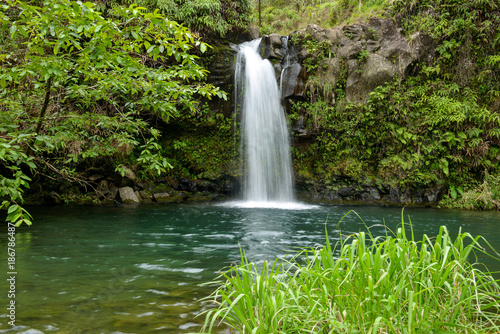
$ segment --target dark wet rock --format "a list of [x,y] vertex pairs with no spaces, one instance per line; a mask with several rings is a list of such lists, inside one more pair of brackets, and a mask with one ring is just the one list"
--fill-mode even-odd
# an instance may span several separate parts
[[221,44],[214,52],[214,61],[208,66],[209,72],[209,81],[214,85],[218,87],[228,87],[228,85],[232,84],[234,71],[233,66],[233,61],[236,53],[235,49],[228,45]]
[[119,195],[122,203],[127,204],[135,204],[140,203],[140,202],[136,195],[131,187],[122,187],[118,189]]
[[179,184],[178,189],[182,191],[196,192],[198,191],[198,187],[197,183],[185,178],[179,180]]
[[338,195],[343,198],[350,197],[351,197],[355,196],[357,192],[355,187],[343,187],[338,190]]
[[370,202],[379,201],[381,198],[380,194],[377,188],[373,187],[365,187],[360,193],[360,200],[366,202]]
[[418,190],[413,191],[411,195],[412,197],[412,203],[416,204],[420,204],[423,203],[422,190],[420,189],[416,189]]
[[214,197],[209,193],[197,193],[190,195],[187,199],[187,201],[194,202],[204,202],[213,200]]
[[117,178],[117,183],[118,187],[134,187],[137,180],[137,178],[134,172],[129,168],[125,166],[122,166],[123,175],[119,174]]
[[151,194],[144,190],[140,190],[139,192],[139,196],[140,195],[142,199],[150,199],[152,198]]
[[387,201],[393,203],[398,203],[401,195],[401,189],[398,187],[391,187],[390,190],[389,194],[387,197]]
[[198,189],[202,192],[208,192],[215,193],[219,192],[219,186],[217,183],[204,180],[198,184]]
[[412,194],[410,190],[411,189],[404,189],[406,190],[402,190],[401,193],[399,200],[399,202],[404,204],[405,203],[412,203]]
[[284,69],[283,78],[283,98],[292,97],[305,97],[305,84],[307,80],[307,74],[305,68],[298,63],[294,63]]
[[110,200],[115,200],[117,198],[118,192],[118,187],[116,187],[113,183],[109,183],[111,184],[108,184],[109,193],[107,195],[106,193],[106,198]]
[[423,192],[423,198],[424,202],[433,203],[439,201],[440,189],[430,188],[432,189],[428,189]]

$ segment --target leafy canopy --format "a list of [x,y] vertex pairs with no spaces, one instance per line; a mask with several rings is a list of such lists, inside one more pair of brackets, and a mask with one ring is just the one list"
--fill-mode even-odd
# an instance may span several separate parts
[[0,192],[4,199],[2,208],[9,208],[8,221],[31,224],[30,215],[21,208],[23,189],[28,188],[31,174],[42,166],[49,167],[68,180],[74,180],[78,163],[91,163],[106,157],[114,159],[115,168],[120,166],[119,158],[131,153],[135,147],[139,150],[137,162],[156,174],[164,172],[171,166],[159,153],[158,132],[150,127],[147,120],[153,118],[167,122],[172,118],[188,117],[198,111],[196,99],[216,97],[226,98],[225,94],[212,85],[201,83],[208,72],[198,64],[198,57],[189,53],[197,47],[203,54],[209,46],[193,36],[189,29],[165,18],[157,11],[152,13],[134,5],[127,8],[115,7],[107,19],[89,2],[63,0],[45,1],[42,7],[34,6],[28,1],[11,1],[0,4],[0,17],[2,21],[2,39],[4,52],[0,55],[0,150],[1,167]]

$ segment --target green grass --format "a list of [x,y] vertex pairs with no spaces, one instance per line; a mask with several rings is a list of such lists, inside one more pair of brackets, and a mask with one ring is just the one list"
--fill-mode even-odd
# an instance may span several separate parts
[[212,333],[214,326],[224,323],[238,333],[486,333],[500,333],[499,296],[500,286],[490,273],[482,271],[473,263],[468,261],[478,253],[485,253],[481,245],[490,246],[485,239],[460,232],[456,238],[452,238],[444,225],[434,239],[425,234],[419,242],[414,238],[410,223],[406,225],[402,217],[402,226],[394,233],[388,230],[384,237],[375,237],[369,232],[361,232],[344,237],[334,246],[327,240],[325,247],[305,251],[292,261],[277,260],[272,264],[266,262],[261,271],[242,254],[242,263],[223,272],[215,282],[219,287],[209,299],[216,303],[217,307],[205,312],[206,319],[203,332]]

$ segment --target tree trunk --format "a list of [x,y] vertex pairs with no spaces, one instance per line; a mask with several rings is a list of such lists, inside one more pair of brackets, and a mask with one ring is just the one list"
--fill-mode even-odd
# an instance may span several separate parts
[[261,0],[258,0],[258,5],[259,21],[259,27],[261,27]]
[[46,85],[46,92],[44,101],[40,114],[37,126],[35,132],[37,135],[40,132],[43,122],[50,98],[50,93],[52,82],[52,77],[50,77],[47,82]]

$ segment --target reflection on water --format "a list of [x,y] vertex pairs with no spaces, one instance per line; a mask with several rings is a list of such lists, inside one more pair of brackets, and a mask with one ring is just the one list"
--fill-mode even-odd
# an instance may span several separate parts
[[[402,212],[399,208],[354,207],[363,220],[351,213],[337,224],[351,208],[338,206],[315,206],[290,209],[276,208],[250,208],[232,205],[196,205],[145,206],[116,208],[78,207],[35,208],[31,210],[37,219],[33,227],[19,227],[16,232],[16,264],[17,268],[16,295],[16,328],[10,329],[5,307],[0,310],[0,333],[21,333],[33,328],[46,333],[182,333],[198,331],[203,319],[194,317],[208,305],[199,301],[211,292],[211,288],[197,285],[214,279],[220,269],[240,260],[240,246],[251,260],[260,263],[284,256],[304,247],[316,247],[325,243],[325,227],[333,243],[341,234],[350,234],[374,225],[385,224],[394,231],[400,225]],[[404,211],[405,221],[410,215],[417,239],[423,234],[436,235],[440,225],[446,225],[453,235],[461,229],[474,235],[484,235],[496,248],[500,249],[500,212],[448,211],[410,208]],[[1,294],[6,293],[7,233],[0,235],[0,262],[4,265],[3,278],[0,284]],[[492,270],[500,270],[497,262],[484,258]],[[370,229],[375,234],[385,233],[383,227],[375,226]]]

